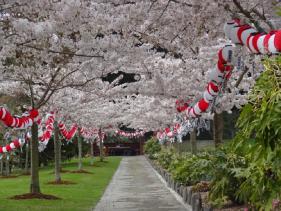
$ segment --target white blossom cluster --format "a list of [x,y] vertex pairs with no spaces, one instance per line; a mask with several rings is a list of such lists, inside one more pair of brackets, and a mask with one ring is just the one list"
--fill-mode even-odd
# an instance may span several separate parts
[[[234,17],[242,18],[248,23],[267,32],[280,26],[280,19],[276,14],[276,7],[281,5],[277,0],[211,0],[207,1],[185,0],[163,0],[159,1],[141,0],[94,0],[10,0],[1,2],[0,53],[0,82],[1,93],[10,95],[21,92],[34,99],[35,105],[43,111],[58,109],[62,116],[85,127],[108,127],[117,128],[122,124],[133,128],[147,130],[156,130],[172,124],[176,110],[174,105],[176,99],[181,99],[194,101],[201,97],[206,85],[210,71],[216,66],[218,49],[229,43],[223,32],[223,23]],[[237,55],[248,70],[239,84],[237,82],[243,71],[238,62],[229,81],[217,101],[215,107],[216,112],[231,111],[234,106],[240,109],[247,101],[247,94],[251,89],[263,69],[261,62],[262,56],[252,56],[243,48],[238,48]],[[127,77],[121,74],[111,82],[104,80],[108,75],[120,73],[135,74],[136,82],[118,84]],[[204,118],[212,118],[212,113],[203,115]],[[251,18],[244,14],[249,10]]]

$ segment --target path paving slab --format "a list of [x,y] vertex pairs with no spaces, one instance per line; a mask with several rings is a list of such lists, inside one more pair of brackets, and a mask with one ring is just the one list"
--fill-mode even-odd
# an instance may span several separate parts
[[169,189],[164,181],[159,178],[159,176],[145,158],[144,156],[135,156],[131,157],[124,157],[121,162],[110,183],[94,210],[95,211],[181,211],[192,210],[180,200],[178,200],[175,194]]

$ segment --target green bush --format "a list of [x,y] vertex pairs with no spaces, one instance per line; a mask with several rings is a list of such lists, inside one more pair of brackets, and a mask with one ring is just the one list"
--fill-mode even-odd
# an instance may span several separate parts
[[178,156],[175,150],[173,149],[175,148],[170,147],[166,148],[168,147],[163,147],[161,151],[157,154],[157,159],[158,163],[165,169],[168,170],[170,166],[170,165],[174,159]]
[[211,179],[213,164],[212,165],[213,159],[212,160],[213,151],[199,153],[196,155],[189,153],[180,154],[176,152],[174,148],[170,147],[162,147],[161,151],[156,154],[157,161],[162,167],[170,172],[175,180],[180,183],[186,185],[193,185],[201,181],[208,181]]
[[212,204],[221,207],[226,201],[231,200],[235,202],[240,202],[236,198],[236,192],[242,183],[244,179],[240,177],[236,177],[236,174],[242,171],[246,164],[245,158],[238,155],[234,153],[230,152],[230,148],[224,147],[221,149],[216,151],[213,158],[212,180],[211,185],[211,190],[209,196],[209,200],[210,198]]
[[157,140],[153,138],[152,138],[146,142],[144,146],[144,150],[145,154],[147,154],[148,155],[150,159],[156,159],[156,153],[160,152],[161,150],[161,146],[158,140]]
[[172,162],[170,166],[170,170],[175,180],[185,185],[194,185],[201,181],[207,181],[211,179],[212,160],[211,157],[212,155],[206,152],[203,152],[196,155],[194,155],[190,153],[188,153],[183,156],[182,156],[177,160]]
[[256,84],[249,97],[249,103],[243,108],[237,124],[239,131],[234,140],[232,146],[223,153],[216,162],[215,174],[213,179],[210,197],[214,202],[221,202],[225,199],[230,199],[250,204],[256,210],[272,210],[274,202],[280,200],[281,191],[280,187],[281,183],[281,118],[281,55],[264,61],[265,71],[261,75]]

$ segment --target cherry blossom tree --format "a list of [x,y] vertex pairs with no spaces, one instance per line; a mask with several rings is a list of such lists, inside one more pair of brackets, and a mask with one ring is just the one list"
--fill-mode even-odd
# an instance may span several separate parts
[[[82,87],[95,80],[101,75],[108,63],[102,61],[106,58],[112,62],[116,59],[114,48],[121,44],[110,40],[110,38],[102,41],[94,38],[99,34],[97,26],[93,27],[93,22],[97,17],[91,16],[93,13],[88,6],[87,1],[64,1],[52,2],[41,0],[43,1],[21,1],[21,5],[16,1],[4,3],[6,14],[3,21],[6,26],[2,28],[2,33],[4,38],[1,53],[3,60],[1,67],[3,80],[15,82],[25,89],[31,99],[31,103],[32,107],[38,109],[45,105],[50,99],[54,93],[67,87]],[[33,124],[32,128],[31,157],[32,162],[31,169],[31,185],[30,189],[31,193],[40,193],[38,169],[38,129],[37,124]],[[96,71],[91,71],[92,66],[96,67]],[[91,45],[87,44],[91,41]],[[103,64],[99,66],[96,64]]]
[[[1,46],[0,56],[2,60],[0,69],[3,92],[10,92],[21,88],[30,97],[32,107],[39,109],[48,104],[64,104],[65,110],[80,125],[104,128],[111,124],[114,128],[123,123],[135,128],[156,130],[171,124],[176,112],[174,104],[177,98],[195,102],[201,97],[211,71],[216,66],[218,49],[230,43],[223,33],[223,24],[231,18],[237,17],[250,24],[260,31],[268,32],[279,27],[279,23],[274,9],[281,3],[273,0],[240,0],[226,0],[199,2],[195,0],[186,1],[182,0],[140,1],[117,0],[113,1],[65,0],[56,1],[42,0],[11,0],[0,3],[2,13],[0,34]],[[232,76],[223,91],[223,95],[219,97],[213,110],[216,128],[221,128],[222,119],[218,116],[223,111],[231,112],[233,106],[239,108],[247,102],[247,94],[263,69],[260,64],[261,56],[249,54],[245,49],[238,47],[237,56],[243,61],[244,67],[233,69]],[[40,193],[38,169],[38,129],[36,123],[32,127],[31,156],[32,160],[31,193]],[[134,83],[122,82],[127,77],[134,77]],[[62,99],[63,92],[67,97]]]

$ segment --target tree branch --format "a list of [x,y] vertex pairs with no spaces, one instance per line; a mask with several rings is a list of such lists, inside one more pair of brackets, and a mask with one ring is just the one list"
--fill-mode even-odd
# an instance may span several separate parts
[[115,7],[117,7],[127,5],[133,5],[137,3],[132,1],[131,1],[127,1],[129,2],[119,3],[109,2]]
[[58,90],[63,89],[68,87],[72,88],[79,87],[83,87],[89,83],[90,82],[101,78],[99,77],[95,77],[91,78],[86,80],[86,81],[78,83],[68,84],[58,87],[55,89]]
[[[28,4],[20,4],[16,2],[15,4],[14,2],[14,4],[10,6],[5,8],[1,8],[0,11],[2,13],[6,10],[13,9],[11,8],[19,7],[27,5]],[[3,6],[2,4],[1,6]]]
[[255,20],[255,19],[248,10],[244,9],[238,0],[233,0],[234,5],[239,9],[239,11],[253,23],[258,31],[261,32],[265,32],[265,30],[259,25],[258,21]]
[[264,21],[264,23],[266,23],[272,31],[273,30],[275,29],[272,23],[265,17],[264,13],[262,14],[255,8],[252,9],[252,10],[260,19]]
[[37,108],[38,107],[39,108],[46,104],[49,100],[56,90],[53,90],[49,89],[48,92],[48,96],[46,95],[45,99],[39,103],[38,104]]
[[57,68],[55,72],[52,76],[43,95],[40,99],[38,103],[38,106],[41,107],[43,102],[44,102],[49,93],[53,83],[54,83],[55,79],[58,75],[61,69],[62,68]]
[[[49,49],[46,51],[49,53],[59,54],[66,55],[81,57],[92,58],[100,58],[104,59],[104,56],[100,55],[93,55],[81,54],[69,52],[58,51]],[[40,51],[45,51],[45,49],[31,45],[24,44],[20,44],[23,45],[25,47],[34,49]]]
[[157,1],[158,0],[152,0],[152,2],[148,10],[148,14],[150,12],[153,6]]
[[180,2],[177,0],[170,0],[173,2],[179,4],[181,4],[188,7],[199,6],[197,5],[193,5],[189,3],[184,2]]
[[168,7],[171,1],[172,0],[168,0],[168,1],[164,8],[160,14],[153,23],[149,24],[147,28],[146,27],[145,32],[151,29],[152,26],[159,21],[164,14]]
[[28,79],[28,84],[31,96],[31,102],[32,108],[35,108],[34,98],[34,94],[32,84],[31,86],[32,79]]
[[170,49],[169,49],[158,41],[157,38],[154,37],[147,34],[143,32],[135,31],[137,33],[133,36],[139,40],[137,41],[144,42],[142,41],[143,39],[145,43],[149,43],[153,45],[154,48],[161,48],[168,52],[168,53],[172,54],[173,57],[180,59],[185,63],[185,61],[182,57],[182,54],[175,51],[176,50]]
[[239,86],[244,76],[247,72],[249,69],[246,65],[243,71],[236,82],[235,85],[236,88]]

